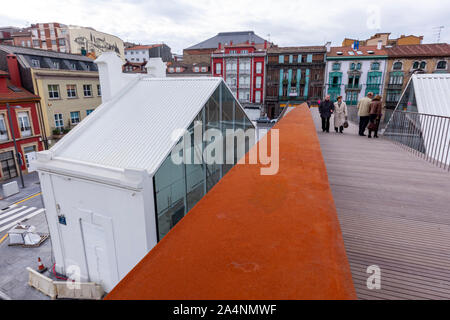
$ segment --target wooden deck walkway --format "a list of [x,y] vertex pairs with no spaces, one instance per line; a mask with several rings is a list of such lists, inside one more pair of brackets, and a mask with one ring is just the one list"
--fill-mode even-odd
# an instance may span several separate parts
[[[315,121],[341,226],[348,258],[356,291],[359,299],[450,299],[450,174],[400,148],[388,140],[382,139],[370,139],[358,136],[356,125],[351,124],[344,134],[336,134],[333,127],[331,133],[322,133],[318,111],[315,107],[310,110]],[[381,268],[381,290],[368,290],[366,283],[369,276],[366,272],[367,266],[376,265]]]

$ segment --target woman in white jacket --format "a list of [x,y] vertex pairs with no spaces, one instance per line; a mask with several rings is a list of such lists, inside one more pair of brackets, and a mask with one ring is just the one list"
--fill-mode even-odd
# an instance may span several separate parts
[[344,123],[346,122],[348,114],[347,110],[347,106],[345,102],[342,101],[342,96],[337,97],[337,102],[334,103],[334,113],[333,111],[334,117],[334,123],[335,131],[338,132],[343,133],[344,127]]

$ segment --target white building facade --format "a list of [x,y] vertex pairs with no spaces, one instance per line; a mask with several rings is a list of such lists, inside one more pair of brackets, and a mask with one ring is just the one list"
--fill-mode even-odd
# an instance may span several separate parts
[[380,46],[368,46],[355,49],[348,47],[333,47],[327,55],[325,90],[325,94],[329,94],[334,102],[338,96],[342,96],[344,101],[349,105],[354,105],[369,92],[382,95],[387,62],[387,52]]

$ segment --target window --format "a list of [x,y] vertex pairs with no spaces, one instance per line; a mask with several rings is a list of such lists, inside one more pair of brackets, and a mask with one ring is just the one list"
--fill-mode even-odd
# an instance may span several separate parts
[[27,40],[27,47],[31,47],[31,41],[29,40]]
[[74,111],[76,112],[70,112],[70,116],[71,122],[72,125],[77,124],[80,122],[80,112],[78,111]]
[[248,50],[241,50],[240,53],[243,54],[248,54]]
[[180,67],[176,67],[176,72],[181,72],[181,68]]
[[261,72],[262,74],[262,64],[261,62],[257,62],[256,65],[256,73],[260,74]]
[[423,69],[427,68],[426,67],[426,62],[424,61],[423,60],[420,64],[420,68]]
[[237,54],[237,50],[230,50],[229,53],[232,54]]
[[358,70],[360,70],[362,65],[360,64],[362,63],[357,63],[356,68]]
[[417,61],[416,60],[413,64],[413,69],[418,69],[419,67],[419,62]]
[[100,96],[102,95],[101,88],[100,84],[97,84],[97,95]]
[[86,114],[87,116],[91,114],[94,110],[95,109],[88,109],[87,111],[86,109]]
[[65,46],[65,39],[59,39],[58,41],[60,46]]
[[194,72],[198,73],[199,71],[199,67],[194,67]]
[[36,59],[32,59],[31,61],[32,67],[34,67],[39,68],[40,66],[40,61]]
[[207,72],[207,68],[205,67],[201,67],[201,72]]
[[255,103],[261,103],[261,93],[260,91],[256,91],[255,94]]
[[388,90],[386,96],[386,101],[389,102],[395,102],[395,103],[399,101],[401,96],[401,91],[398,91]]
[[27,137],[32,135],[30,122],[28,112],[19,112],[18,114],[19,128],[20,126],[21,136],[23,137]]
[[53,37],[55,36],[55,32],[54,29],[50,29],[50,36],[54,36]]
[[277,62],[281,63],[284,63],[284,55],[279,55],[279,61]]
[[84,84],[86,85],[83,85],[83,90],[85,98],[86,97],[92,97],[92,86],[88,84]]
[[168,71],[170,72],[168,73],[173,73],[174,72],[174,68],[172,67],[170,67]]
[[67,94],[68,98],[76,98],[77,96],[76,89],[76,85],[67,85]]
[[447,69],[447,65],[446,61],[439,61],[437,65],[437,69],[442,70],[443,70]]
[[373,64],[372,62],[371,70],[379,70],[380,68],[380,63],[376,62],[374,62]]
[[55,126],[58,129],[62,129],[64,127],[63,116],[62,114],[54,114]]
[[75,63],[71,63],[71,69],[76,70],[77,68],[77,64]]
[[[30,164],[29,162],[30,158],[28,157],[33,156],[29,154],[35,154],[36,150],[36,146],[34,145],[32,146],[30,146],[24,147],[25,161],[26,167],[29,168]],[[34,157],[33,158],[34,160]]]
[[222,67],[221,63],[216,63],[216,74],[221,74],[221,65]]
[[312,63],[312,59],[313,55],[311,54],[307,54],[307,61],[308,63]]
[[394,73],[390,75],[389,82],[390,85],[401,85],[403,82],[403,75],[401,74]]
[[332,70],[336,71],[339,70],[340,70],[340,63],[333,63]]
[[263,78],[259,76],[257,77],[256,78],[256,88],[259,88],[257,89],[261,88],[262,79]]
[[395,62],[393,65],[393,70],[402,70],[402,62]]
[[52,64],[54,69],[59,69],[59,67],[60,65],[58,61],[53,61]]
[[351,63],[350,68],[350,70],[355,70],[356,65],[354,64],[356,63]]
[[54,45],[56,45],[56,43],[57,45],[56,40],[51,40],[51,44]]
[[9,139],[6,125],[5,118],[4,114],[0,114],[0,141],[4,141]]
[[38,40],[33,40],[33,47],[40,47],[40,41]]
[[60,98],[59,91],[59,85],[48,85],[49,98],[52,99],[58,99]]

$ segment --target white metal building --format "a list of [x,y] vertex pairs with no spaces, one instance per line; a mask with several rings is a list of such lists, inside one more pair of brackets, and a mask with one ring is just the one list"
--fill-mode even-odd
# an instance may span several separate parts
[[[194,140],[194,127],[201,125],[201,133],[208,129],[214,128],[224,133],[226,129],[244,129],[254,127],[222,78],[165,78],[165,66],[160,58],[151,59],[147,65],[148,74],[122,74],[121,69],[122,61],[113,53],[105,53],[96,60],[99,70],[104,102],[50,150],[39,153],[34,164],[39,174],[56,263],[57,272],[66,273],[80,268],[81,280],[101,283],[106,291],[112,289],[155,245],[238,161],[236,147],[232,150],[224,147],[224,153],[234,152],[234,164],[209,164],[203,152],[209,141],[192,142],[188,147],[191,155],[199,152],[203,155],[199,164],[176,164],[172,161],[171,152],[180,140],[185,129]],[[246,152],[251,145],[244,140],[244,148]]]
[[[442,164],[450,165],[449,147],[450,148],[450,73],[434,73],[432,74],[413,74],[410,79],[396,107],[395,111],[406,111],[413,114],[405,114],[406,121],[412,123],[416,130],[420,135],[421,141],[419,145],[424,153]],[[394,122],[399,120],[391,117],[390,121]],[[397,127],[403,124],[391,123]],[[414,130],[409,134],[415,134]]]

